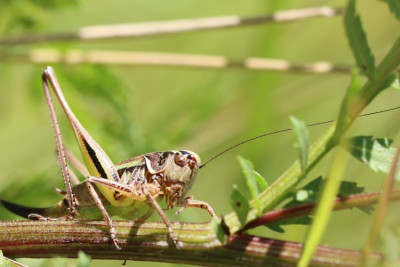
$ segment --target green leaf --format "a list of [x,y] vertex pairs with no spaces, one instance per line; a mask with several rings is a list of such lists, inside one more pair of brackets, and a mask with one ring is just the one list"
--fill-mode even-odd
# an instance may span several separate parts
[[296,193],[296,195],[295,200],[298,202],[294,204],[303,203],[311,203],[316,201],[318,192],[321,188],[321,186],[323,182],[323,178],[320,176],[318,177],[307,184]]
[[375,210],[375,207],[371,205],[367,206],[357,207],[358,209],[367,214],[371,215],[373,213],[371,212]]
[[283,229],[278,223],[272,223],[264,226],[266,226],[266,227],[275,232],[281,233],[285,233],[284,227]]
[[233,210],[235,211],[238,218],[242,226],[246,223],[247,216],[250,209],[250,207],[248,203],[248,199],[240,192],[236,185],[233,185],[233,190],[230,197],[230,204]]
[[78,255],[77,267],[90,267],[91,257],[87,255],[82,251],[80,251],[79,250]]
[[[309,183],[297,192],[296,196],[296,200],[303,203],[311,203],[316,201],[317,199],[317,194],[319,190],[320,190],[323,183],[324,182],[322,177],[320,176]],[[357,194],[365,192],[365,188],[360,186],[355,182],[345,181],[341,181],[341,183],[337,195],[341,197],[346,197],[350,195]],[[301,201],[299,198],[299,192],[307,192],[307,198],[303,198]]]
[[268,184],[266,180],[261,174],[254,170],[253,169],[254,176],[256,181],[260,187],[261,191],[264,191],[268,186]]
[[400,90],[400,78],[398,77],[396,77],[392,83],[391,86],[392,88]]
[[21,263],[14,260],[8,258],[4,256],[1,250],[0,251],[0,267],[29,267]]
[[310,196],[308,191],[304,190],[299,190],[298,192],[297,190],[296,196],[296,200],[300,202],[304,202],[308,200],[309,198],[310,200]]
[[[318,198],[318,194],[322,187],[324,181],[322,177],[320,176],[310,182],[292,195],[292,200],[283,207],[291,207],[302,204],[309,203],[313,203],[317,202]],[[355,194],[359,194],[365,192],[365,188],[360,186],[355,182],[341,181],[340,187],[337,196],[340,197],[346,197]],[[356,207],[365,213],[370,214],[374,207],[370,206],[363,207]]]
[[377,90],[376,94],[380,93],[382,91],[387,88],[391,87],[396,81],[396,75],[392,74],[390,75],[388,75],[388,76],[382,83],[379,87],[379,90]]
[[258,195],[258,191],[254,170],[253,164],[249,160],[245,159],[242,157],[238,156],[238,159],[245,177],[247,185],[251,194],[251,195],[256,207],[258,215],[261,216],[262,212],[260,201]]
[[359,194],[365,192],[365,188],[363,187],[358,186],[356,182],[342,181],[339,189],[338,196],[342,197],[346,197],[355,194]]
[[380,1],[386,2],[389,6],[390,11],[391,11],[398,20],[400,20],[400,1],[398,0],[382,0]]
[[3,267],[3,266],[6,267],[11,266],[9,261],[4,257],[2,252],[0,249],[0,266]]
[[351,49],[356,60],[357,65],[369,79],[374,80],[374,73],[375,69],[374,62],[374,57],[368,45],[366,34],[363,29],[362,24],[360,18],[356,13],[355,6],[355,0],[350,0],[348,5],[344,19],[345,26],[347,35]]
[[[356,136],[356,137],[345,139],[342,145],[351,154],[357,159],[366,164],[373,170],[377,172],[381,171],[385,173],[389,173],[396,152],[396,148],[389,146],[392,144],[392,140],[385,138],[377,138],[375,139],[371,136]],[[399,168],[395,176],[396,180],[400,180],[400,173]]]
[[295,145],[295,147],[297,147],[299,154],[299,159],[301,167],[301,171],[304,173],[307,167],[308,160],[309,144],[309,136],[306,124],[302,121],[290,115],[290,119],[293,126],[297,141]]
[[302,204],[307,203],[311,203],[316,202],[317,196],[323,182],[323,180],[321,176],[319,176],[304,186],[293,193],[289,196],[289,198],[293,199],[284,206],[285,207],[291,207]]
[[[342,181],[339,189],[338,196],[341,197],[345,197],[355,194],[365,193],[365,187],[358,186],[357,182]],[[360,210],[365,213],[370,214],[374,209],[375,208],[371,205],[367,206],[356,207]]]
[[221,222],[217,219],[218,218],[212,217],[211,224],[212,222],[212,227],[217,238],[222,244],[225,244],[226,240],[226,236],[222,224],[221,226]]

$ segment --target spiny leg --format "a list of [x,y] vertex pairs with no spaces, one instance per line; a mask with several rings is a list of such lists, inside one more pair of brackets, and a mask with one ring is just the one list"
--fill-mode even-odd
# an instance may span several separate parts
[[86,184],[90,194],[103,215],[103,216],[106,221],[109,228],[110,234],[110,236],[115,247],[119,250],[121,250],[121,247],[118,245],[116,236],[115,229],[113,226],[112,221],[105,208],[102,202],[92,184],[88,181],[87,180]]
[[[54,71],[50,66],[44,69],[42,76],[47,99],[48,98],[51,103],[51,98],[46,81],[48,81],[56,96],[74,132],[79,144],[82,155],[88,168],[89,173],[94,176],[100,177],[117,182],[120,180],[118,173],[112,161],[108,156],[81,124],[72,111],[67,102],[63,94],[60,86],[55,75]],[[101,202],[99,203],[99,198],[93,187],[90,183],[87,183],[92,196],[97,205],[101,210],[109,225],[111,234],[113,241],[117,248],[119,248],[116,243],[114,229],[112,226],[111,221]],[[64,177],[68,177],[68,185],[66,185],[68,199],[72,205],[76,213],[75,205],[72,193],[68,170],[63,170]],[[111,204],[114,205],[118,202],[111,197],[103,188],[99,188],[102,193]],[[58,141],[58,149],[62,151],[62,157],[65,163],[65,154],[63,148],[62,143]],[[55,118],[55,113],[53,105],[51,104],[52,109],[52,114]]]
[[147,185],[143,185],[143,189],[142,190],[145,195],[150,203],[151,203],[158,213],[167,227],[170,238],[172,239],[174,243],[177,248],[181,248],[178,238],[174,235],[172,227],[170,222],[166,215],[162,209],[152,196],[148,191],[146,187],[147,187]]
[[47,104],[49,111],[56,140],[58,159],[61,166],[65,187],[66,189],[67,199],[71,217],[78,214],[76,207],[74,196],[73,196],[69,172],[64,149],[58,122],[49,89],[47,83],[48,77],[44,72],[42,76],[42,82]]
[[211,206],[207,203],[203,201],[193,199],[193,196],[190,196],[185,198],[181,208],[175,213],[178,214],[182,212],[185,208],[192,207],[204,209],[206,209],[208,212],[212,217],[216,217],[216,215]]
[[[75,173],[72,168],[68,168],[68,173],[71,181],[73,185],[76,185],[80,183],[80,181]],[[74,164],[76,162],[71,161],[70,157],[72,156],[76,160],[77,160],[67,148],[68,147],[64,146],[64,150],[66,158],[67,164],[70,163],[75,167]],[[65,190],[58,188],[54,188],[55,192],[63,195],[66,195],[67,192]]]
[[[68,148],[64,145],[64,150],[66,158],[67,163],[69,163],[76,169],[80,172],[80,174],[86,177],[89,175],[86,169],[82,163],[78,160]],[[74,171],[70,168],[68,168],[68,171],[71,182],[75,185],[79,184],[81,182],[80,181]],[[65,190],[58,188],[54,188],[55,192],[62,195],[66,195],[67,192]]]

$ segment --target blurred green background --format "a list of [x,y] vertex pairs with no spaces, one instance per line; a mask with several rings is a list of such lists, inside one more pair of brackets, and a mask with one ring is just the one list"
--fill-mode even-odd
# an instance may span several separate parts
[[[293,115],[310,123],[334,119],[350,79],[348,74],[328,74],[324,75],[284,73],[238,69],[203,69],[176,67],[65,65],[53,65],[69,104],[81,122],[115,162],[147,152],[175,149],[186,149],[194,151],[205,161],[223,149],[258,134],[290,127],[288,116]],[[294,63],[325,61],[341,64],[355,64],[345,37],[342,17],[316,18],[289,23],[261,25],[136,39],[124,39],[101,41],[39,44],[18,46],[0,46],[0,55],[29,52],[34,48],[50,48],[64,51],[72,49],[159,52],[221,55],[233,60],[241,60],[247,57],[263,57],[284,59]],[[17,203],[35,206],[53,205],[61,198],[53,192],[52,187],[64,187],[55,154],[55,142],[41,86],[40,75],[44,65],[0,57],[0,197]],[[345,5],[347,1],[192,1],[128,1],[124,0],[104,1],[78,1],[60,6],[52,1],[4,1],[0,2],[0,35],[4,37],[40,33],[56,33],[73,31],[83,26],[233,15],[248,17],[286,9],[294,9],[323,5],[336,7]],[[293,134],[285,133],[261,139],[242,146],[217,159],[201,171],[191,192],[195,197],[211,204],[218,215],[230,212],[229,198],[234,183],[245,190],[245,184],[236,157],[240,155],[251,160],[257,170],[271,183],[297,158]],[[357,4],[371,48],[378,63],[400,33],[400,27],[383,2],[374,0],[363,0]],[[361,249],[373,217],[356,210],[335,212],[322,243],[343,248]],[[370,135],[399,139],[399,111],[359,119],[350,130],[349,135]],[[356,181],[370,191],[380,190],[385,174],[375,173],[352,158],[345,176],[347,180]],[[307,227],[288,226],[284,235],[262,228],[251,233],[292,241],[302,241]],[[397,106],[400,99],[399,91],[387,90],[374,101],[367,111],[374,111]],[[210,220],[205,211],[186,210],[178,217],[170,210],[167,215],[174,220],[199,222]],[[64,143],[78,155],[78,149],[65,117],[58,108]],[[310,179],[327,173],[331,162],[329,156],[309,175]],[[392,212],[385,229],[390,230],[399,223],[399,216]],[[327,126],[321,126],[309,129],[313,141]],[[30,266],[52,266],[39,260],[22,259]],[[0,207],[0,220],[18,218]],[[153,263],[128,262],[126,266],[154,266]],[[110,261],[94,261],[94,266],[109,266]],[[399,206],[394,202],[391,207],[395,211]],[[120,265],[121,261],[113,261],[114,266]]]

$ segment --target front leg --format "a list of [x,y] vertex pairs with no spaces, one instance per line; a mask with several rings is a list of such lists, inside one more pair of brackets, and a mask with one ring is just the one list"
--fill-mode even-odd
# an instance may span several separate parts
[[193,196],[187,196],[182,202],[181,207],[176,213],[176,214],[180,214],[185,208],[190,207],[205,209],[207,210],[211,217],[217,217],[211,206],[207,203],[203,201],[193,199]]
[[147,199],[152,205],[160,216],[167,227],[169,236],[177,248],[181,248],[181,246],[178,239],[175,235],[173,231],[173,229],[169,220],[164,212],[155,199],[159,195],[157,194],[153,196],[150,194],[147,187],[150,185],[146,184],[144,184],[142,190],[145,195]]
[[168,196],[166,199],[167,209],[172,209],[181,198],[182,196],[182,186],[180,185],[172,185],[170,186],[165,188],[166,197],[167,196]]
[[93,186],[90,182],[91,181],[87,181],[86,184],[87,187],[89,192],[96,204],[96,205],[99,209],[103,215],[104,218],[109,228],[110,236],[113,243],[116,249],[121,250],[121,248],[118,244],[118,242],[116,236],[116,232],[111,219],[106,210],[101,200]]

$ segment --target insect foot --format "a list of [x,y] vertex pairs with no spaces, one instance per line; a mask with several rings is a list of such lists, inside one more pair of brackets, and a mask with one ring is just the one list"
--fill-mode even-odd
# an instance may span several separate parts
[[121,250],[122,249],[119,245],[117,240],[114,227],[110,228],[110,236],[112,240],[112,242],[114,246],[117,250]]
[[27,216],[29,219],[41,221],[52,221],[63,220],[60,218],[54,218],[46,217],[42,215],[34,213],[32,213]]
[[174,234],[172,228],[170,228],[168,227],[169,236],[173,242],[177,249],[181,249],[182,247],[179,240]]
[[43,221],[60,221],[73,220],[77,220],[74,216],[73,214],[69,214],[64,216],[55,218],[51,217],[47,217],[39,214],[33,213],[32,213],[27,216],[29,219]]

